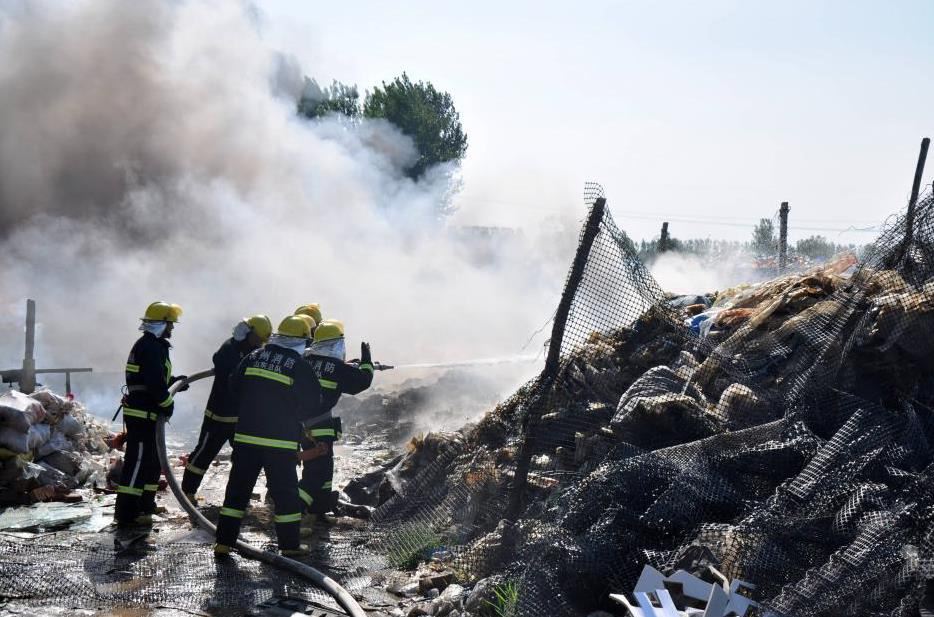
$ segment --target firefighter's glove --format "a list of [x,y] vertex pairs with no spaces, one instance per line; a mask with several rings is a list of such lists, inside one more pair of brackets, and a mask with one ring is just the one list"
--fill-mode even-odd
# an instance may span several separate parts
[[361,342],[361,364],[372,364],[370,346],[368,342]]
[[[189,378],[185,375],[175,376],[172,377],[170,385],[180,381],[186,380]],[[178,392],[183,392],[189,389],[190,385],[187,381],[175,391]]]
[[326,455],[329,447],[326,442],[316,442],[313,446],[302,451],[297,454],[299,461],[308,461],[316,459]]

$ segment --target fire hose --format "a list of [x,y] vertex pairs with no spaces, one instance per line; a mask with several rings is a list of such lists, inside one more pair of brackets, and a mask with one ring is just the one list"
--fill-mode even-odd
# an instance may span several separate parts
[[[271,552],[258,549],[238,540],[235,545],[237,550],[246,557],[262,561],[274,567],[285,570],[309,580],[332,596],[351,617],[366,617],[366,613],[349,592],[328,576],[308,565]],[[169,486],[178,502],[199,527],[215,533],[217,528],[188,500],[171,470],[165,445],[165,417],[160,415],[157,425],[157,447],[161,465],[166,471],[165,475]],[[193,374],[171,385],[169,390],[173,397],[180,388],[194,381],[213,376],[215,372],[211,369]]]

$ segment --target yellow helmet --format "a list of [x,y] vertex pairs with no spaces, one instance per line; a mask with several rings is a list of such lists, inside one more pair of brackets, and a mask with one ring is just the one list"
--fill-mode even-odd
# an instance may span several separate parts
[[179,305],[166,303],[167,302],[157,301],[149,305],[146,310],[144,316],[140,319],[148,321],[157,321],[178,322],[179,318],[182,313],[182,309]]
[[344,326],[342,322],[337,320],[325,320],[318,325],[314,332],[314,342],[319,342],[342,338],[344,335]]
[[270,320],[266,315],[258,314],[244,319],[243,321],[248,324],[255,334],[264,342],[268,340],[272,332],[272,325]]
[[281,321],[277,330],[276,334],[286,336],[300,338],[309,338],[311,333],[311,329],[307,320],[299,316],[292,315],[285,318]]
[[322,323],[322,313],[318,302],[304,305],[298,307],[294,312],[295,315],[307,315],[313,318],[316,324]]
[[307,322],[309,326],[309,332],[312,333],[314,332],[317,326],[317,322],[309,315],[303,313],[299,314],[294,315],[294,316]]

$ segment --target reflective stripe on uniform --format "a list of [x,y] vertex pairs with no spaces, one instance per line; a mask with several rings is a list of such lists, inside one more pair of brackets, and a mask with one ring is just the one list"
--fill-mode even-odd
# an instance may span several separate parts
[[205,417],[206,417],[215,421],[225,423],[230,423],[232,424],[238,422],[238,417],[223,416],[214,413],[207,409],[205,411]]
[[143,493],[143,488],[135,488],[131,486],[118,485],[117,489],[117,493],[127,494],[137,496],[141,496]]
[[275,523],[295,523],[301,521],[301,513],[292,513],[290,514],[275,515],[274,520]]
[[298,493],[299,491],[299,496],[304,503],[308,506],[312,505],[313,500],[312,496],[305,491],[299,486]]
[[158,484],[145,484],[143,490],[146,491],[150,492],[154,492],[158,490]]
[[260,437],[253,436],[239,433],[235,433],[234,438],[234,442],[244,443],[254,445],[275,448],[294,450],[298,450],[298,442]]
[[133,373],[138,373],[140,370],[140,366],[136,364],[131,363],[127,363],[126,366],[126,372]]
[[122,409],[124,415],[130,417],[134,417],[156,421],[158,414],[154,412],[150,412],[124,406]]
[[140,470],[144,452],[144,442],[138,442],[139,446],[136,463],[128,486],[131,487],[136,483],[138,474]]
[[374,368],[372,364],[368,363],[364,363],[359,365],[359,369],[371,372],[371,373],[374,372]]
[[263,378],[282,383],[289,386],[293,385],[293,378],[283,374],[268,370],[254,367],[247,367],[244,373],[247,376],[254,376]]
[[333,390],[336,390],[338,386],[337,382],[330,380],[319,378],[319,383],[322,388]]
[[197,467],[189,463],[185,469],[190,472],[197,475],[202,476],[206,473],[206,470]]
[[332,481],[328,481],[324,483],[323,482],[322,489],[324,490],[328,490],[332,489]]
[[245,514],[245,510],[241,510],[224,506],[220,509],[219,514],[222,516],[227,516],[235,518],[242,519]]
[[166,384],[170,383],[172,370],[172,365],[170,360],[166,358],[165,365],[165,380]]
[[159,404],[160,407],[166,408],[171,405],[174,401],[172,395],[170,394],[161,402]]
[[317,428],[315,429],[309,429],[306,433],[306,435],[313,438],[316,437],[336,437],[336,431],[332,428]]

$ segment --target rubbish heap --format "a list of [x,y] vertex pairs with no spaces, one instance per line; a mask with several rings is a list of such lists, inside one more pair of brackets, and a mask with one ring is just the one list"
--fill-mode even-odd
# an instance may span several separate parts
[[72,490],[83,485],[105,487],[111,447],[107,444],[111,434],[106,426],[92,417],[79,402],[59,396],[45,388],[28,396],[12,389],[0,395],[0,506],[27,504],[40,501],[81,499],[70,495]]
[[[410,454],[365,478],[380,504],[371,518],[369,548],[398,562],[429,562],[441,547],[453,556],[447,567],[459,584],[481,586],[494,579],[516,590],[513,615],[587,615],[593,611],[621,614],[609,595],[632,590],[645,566],[672,573],[695,551],[703,550],[716,572],[752,584],[750,614],[771,616],[910,615],[934,608],[934,569],[934,328],[934,200],[928,192],[911,215],[897,218],[860,259],[846,254],[814,269],[686,299],[662,293],[606,210],[578,277],[555,371],[546,370],[478,423],[453,434],[435,434],[413,444]],[[526,455],[529,473],[513,510],[518,472]]]

